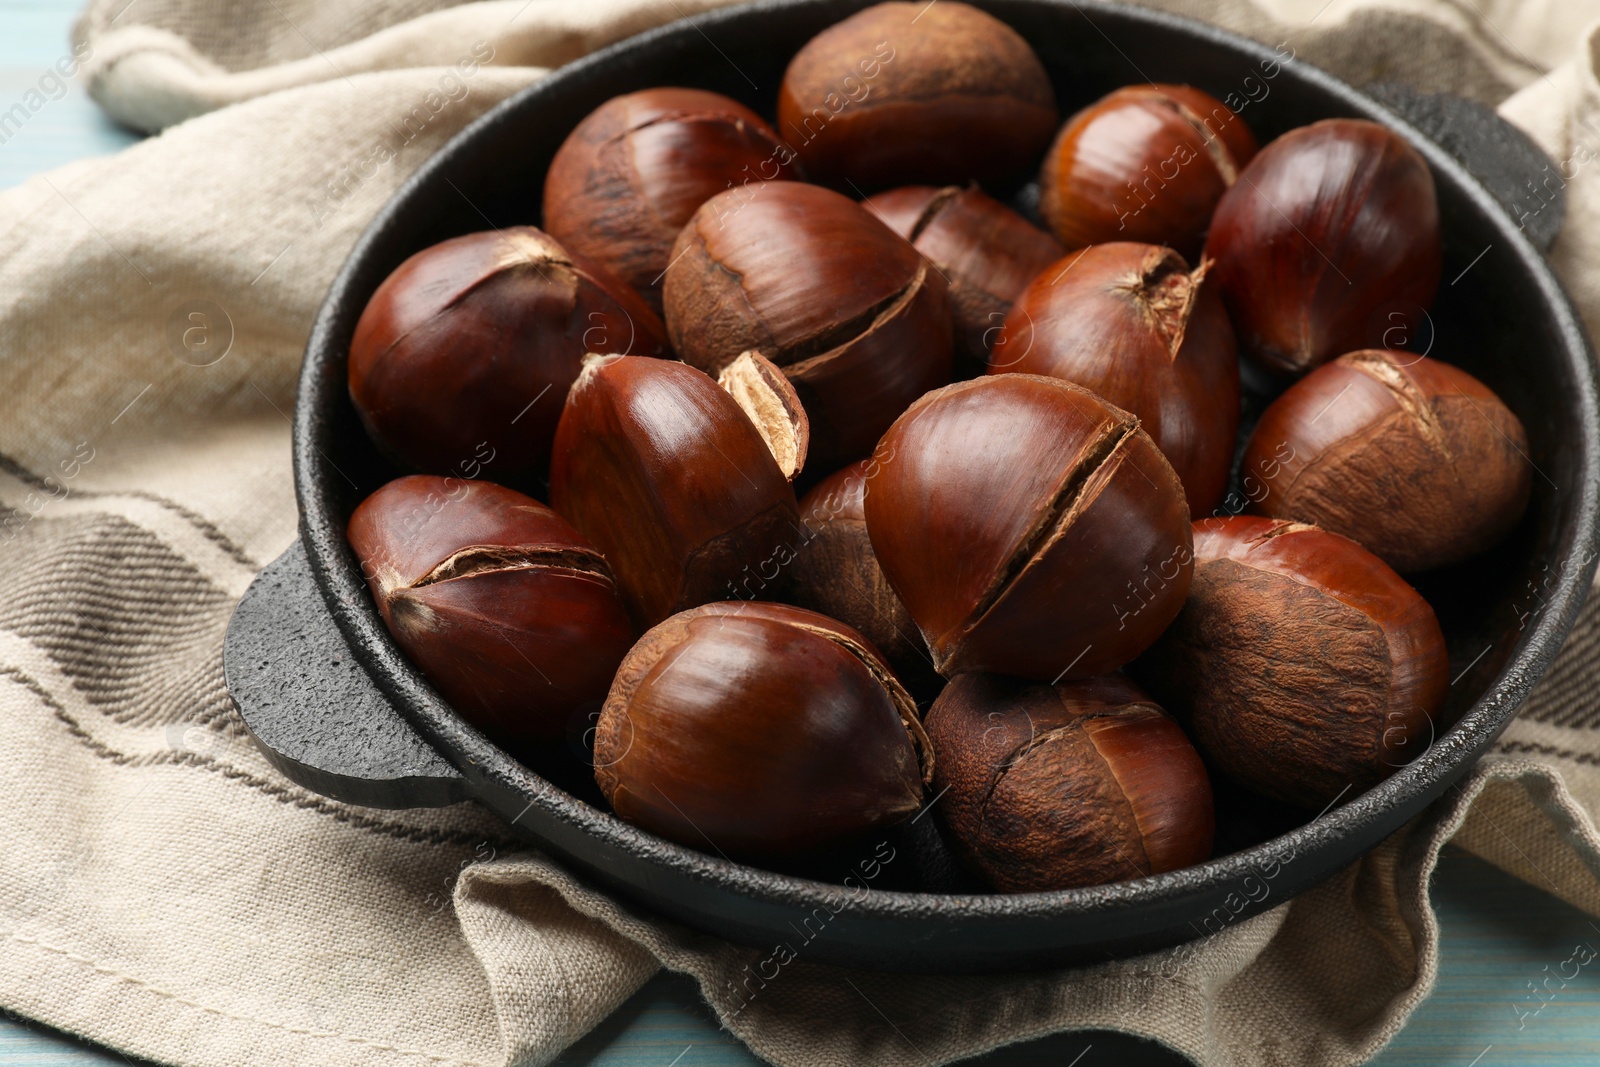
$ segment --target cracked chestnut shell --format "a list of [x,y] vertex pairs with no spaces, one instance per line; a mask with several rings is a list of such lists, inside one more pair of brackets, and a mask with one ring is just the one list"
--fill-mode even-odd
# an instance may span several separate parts
[[1257,152],[1257,142],[1245,122],[1222,102],[1200,90],[1184,85],[1154,84],[1120,88],[1071,117],[1055,137],[1040,174],[1040,216],[1068,249],[1113,241],[1128,241],[1171,246],[1191,260],[1199,255],[1216,204]]
[[660,283],[678,232],[701,203],[729,188],[760,182],[801,178],[793,152],[760,116],[732,98],[698,89],[663,87],[618,96],[604,103],[575,127],[553,157],[543,191],[544,228],[566,247],[606,267],[660,309]]
[[488,733],[523,740],[561,739],[572,715],[598,706],[635,634],[603,555],[553,510],[525,495],[491,483],[413,474],[390,482],[365,499],[351,515],[346,533],[385,625],[402,650],[460,715]]
[[862,203],[915,247],[938,268],[947,283],[959,356],[981,364],[986,359],[1013,302],[1035,276],[1066,254],[1059,242],[975,186],[957,187],[908,186],[877,194]]
[[601,269],[572,256],[548,235],[533,227],[510,227],[449,239],[411,256],[377,288],[357,323],[349,354],[348,383],[351,398],[368,432],[382,448],[410,466],[429,473],[475,476],[486,446],[492,455],[492,476],[501,480],[543,470],[566,393],[588,352],[666,356],[665,330],[656,314],[636,294]]
[[1351,538],[1403,573],[1457,563],[1490,547],[1519,522],[1527,506],[1533,477],[1523,425],[1494,392],[1471,375],[1448,364],[1405,352],[1363,349],[1322,366],[1293,385],[1266,409],[1244,452],[1245,468],[1260,472],[1264,491],[1251,510],[1275,518],[1297,519]]
[[1424,599],[1380,559],[1349,539],[1310,525],[1251,516],[1205,519],[1195,524],[1193,581],[1183,611],[1139,666],[1141,679],[1188,727],[1198,746],[1220,770],[1251,790],[1294,804],[1316,809],[1361,794],[1430,744],[1449,683],[1448,652],[1434,612]]
[[953,384],[920,399],[886,434],[864,498],[868,530],[879,564],[920,628],[942,676],[978,669],[1042,680],[1089,677],[1116,669],[1144,650],[1178,613],[1188,589],[1191,565],[1189,516],[1179,478],[1135,418],[1081,387],[1054,377],[1005,373]]
[[953,678],[930,709],[925,726],[938,758],[932,785],[944,819],[966,861],[1001,892],[1037,892],[1108,883],[1171,871],[1204,861],[1211,853],[1215,824],[1211,786],[1201,758],[1180,727],[1136,685],[1117,674],[1053,685],[976,672]]
[[1239,352],[1216,286],[1207,282],[1208,261],[1194,270],[1171,248],[1115,241],[1075,252],[1036,278],[1016,301],[990,362],[989,373],[1019,372],[1049,375],[1076,382],[1137,417],[1183,481],[1190,515],[1203,514],[1217,506],[1227,487],[1240,416]]
[[595,738],[596,781],[618,817],[680,843],[741,858],[788,857],[900,821],[917,812],[934,759],[910,698],[883,660],[859,634],[833,619],[786,604],[737,602],[708,604],[673,616],[645,634],[624,660],[601,712]]
[[743,572],[778,558],[797,539],[797,502],[790,481],[806,459],[805,414],[780,371],[751,352],[727,366],[720,382],[681,362],[630,357],[590,357],[570,392],[556,435],[551,467],[551,504],[605,553],[631,612],[642,629],[698,604],[735,596]]
[[1423,158],[1396,133],[1366,120],[1328,119],[1286,133],[1263,148],[1217,205],[1206,247],[1243,351],[1271,371],[1296,376],[1341,354],[1369,346],[1373,333],[1405,327],[1414,336],[1437,290],[1441,266],[1439,218],[1434,180]]
[[967,4],[947,0],[937,4],[894,2],[874,5],[834,24],[806,43],[789,63],[778,94],[778,131],[799,153],[806,170],[816,181],[844,188],[854,185],[867,190],[914,182],[945,183],[1004,179],[1029,165],[1047,145],[1059,121],[1052,84],[1036,53],[1018,33],[996,18]]
[[811,423],[813,461],[826,469],[867,456],[890,423],[918,396],[950,380],[953,342],[945,282],[924,257],[861,205],[825,188],[796,182],[764,185],[755,196],[732,189],[704,203],[679,235],[665,282],[665,320],[675,350],[685,362],[714,374],[739,354],[754,349],[784,370],[800,396]]

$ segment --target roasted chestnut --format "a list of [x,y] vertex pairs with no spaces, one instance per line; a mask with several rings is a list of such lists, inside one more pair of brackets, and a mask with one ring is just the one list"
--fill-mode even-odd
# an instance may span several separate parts
[[895,2],[877,4],[838,22],[807,42],[789,63],[778,94],[778,127],[815,180],[842,188],[872,189],[915,182],[945,183],[1002,179],[1026,167],[1045,148],[1059,121],[1052,84],[1037,55],[1019,34],[992,16],[966,4],[949,0],[936,4]]
[[1363,120],[1331,119],[1290,131],[1262,149],[1216,206],[1205,252],[1217,261],[1214,272],[1244,351],[1269,370],[1298,375],[1345,352],[1370,347],[1401,326],[1415,334],[1438,286],[1442,258],[1435,186],[1426,162],[1403,138],[1380,125]]
[[861,205],[827,189],[794,181],[768,184],[753,199],[734,189],[704,203],[679,235],[665,281],[666,325],[676,351],[685,362],[714,374],[739,354],[754,349],[783,369],[800,396],[811,422],[813,461],[825,470],[867,456],[888,426],[915,398],[950,379],[952,354],[951,322],[944,280],[923,256]]
[[1204,519],[1195,524],[1193,581],[1181,614],[1138,666],[1139,673],[1163,704],[1188,724],[1198,746],[1220,770],[1251,790],[1312,809],[1355,797],[1430,745],[1449,683],[1448,654],[1432,607],[1385,563],[1353,541],[1306,524],[1249,516]]
[[1199,255],[1216,204],[1257,152],[1256,139],[1244,121],[1223,103],[1200,90],[1184,85],[1150,84],[1120,88],[1071,117],[1061,129],[1046,156],[1040,177],[1040,215],[1068,249],[1115,240],[1169,245],[1191,260]]
[[525,495],[492,483],[414,474],[390,482],[365,499],[350,516],[346,535],[384,622],[395,641],[451,706],[471,723],[498,737],[522,740],[560,740],[572,716],[598,707],[635,635],[608,566],[599,551],[550,508]]
[[1456,563],[1489,547],[1518,523],[1528,503],[1533,472],[1523,425],[1493,392],[1474,377],[1446,363],[1405,352],[1366,349],[1342,356],[1295,383],[1265,410],[1243,455],[1246,468],[1260,472],[1262,489],[1251,509],[1264,515],[1307,522],[1351,538],[1402,573]]
[[571,255],[544,232],[530,226],[454,237],[411,256],[377,288],[358,321],[349,353],[349,392],[366,429],[380,447],[408,465],[428,473],[477,477],[481,470],[500,481],[539,471],[545,462],[566,393],[588,352],[666,356],[664,328],[656,314],[631,290],[602,269]]
[[883,571],[917,623],[943,676],[979,669],[1046,681],[1093,676],[1116,669],[1145,649],[1177,614],[1189,587],[1192,537],[1182,484],[1136,418],[1077,385],[1052,377],[1006,373],[954,384],[924,396],[893,425],[880,446],[878,464],[866,483],[865,512],[871,543]]
[[615,97],[587,116],[564,141],[551,162],[543,191],[544,228],[567,248],[605,266],[660,309],[661,282],[675,237],[694,211],[710,197],[736,186],[747,196],[759,195],[762,182],[800,178],[794,153],[755,112],[727,96],[696,89],[663,86]]
[[1076,382],[1137,417],[1183,481],[1190,515],[1205,514],[1217,506],[1227,486],[1240,416],[1239,358],[1233,332],[1215,286],[1207,281],[1208,261],[1192,271],[1174,250],[1153,245],[1113,242],[1075,252],[1038,276],[1019,297],[991,356],[990,373],[1017,372],[1049,375]]
[[673,616],[646,633],[625,658],[601,712],[595,737],[596,781],[618,817],[680,843],[743,858],[782,858],[903,820],[918,811],[934,758],[910,698],[886,664],[857,632],[821,615],[779,603],[712,603]]
[[782,373],[751,352],[725,367],[722,385],[697,369],[675,361],[619,357],[589,357],[571,390],[557,430],[551,465],[551,504],[606,553],[634,619],[642,629],[689,607],[726,597],[746,566],[758,567],[791,547],[798,535],[797,503],[790,481],[806,459],[805,415]]
[[1011,304],[1034,277],[1065,254],[1059,242],[975,186],[955,187],[908,186],[877,194],[863,203],[896,232],[912,242],[938,269],[948,284],[958,355],[977,364],[985,362]]
[[1211,786],[1201,758],[1180,727],[1138,687],[1118,674],[1053,685],[976,672],[959,675],[947,685],[927,715],[926,729],[937,757],[932,787],[962,857],[997,889],[1007,892],[1034,892],[1101,884],[1165,872],[1201,862],[1211,854],[1215,824]]

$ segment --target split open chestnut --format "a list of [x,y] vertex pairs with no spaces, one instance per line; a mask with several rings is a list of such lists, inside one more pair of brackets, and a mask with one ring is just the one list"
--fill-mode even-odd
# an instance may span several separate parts
[[780,858],[800,853],[903,820],[917,812],[934,759],[910,698],[886,664],[857,632],[822,615],[779,603],[713,603],[673,616],[648,632],[626,656],[602,710],[595,736],[595,774],[602,791],[618,817],[685,845],[745,858]]
[[1118,674],[1053,686],[985,673],[967,673],[952,679],[931,708],[925,724],[937,757],[932,787],[941,798],[940,810],[964,859],[1001,892],[1036,892],[1107,883],[1170,871],[1204,861],[1211,853],[1215,822],[1211,786],[1201,758],[1180,727],[1138,687]]
[[1172,248],[1114,241],[1075,252],[1038,276],[1019,297],[990,358],[989,373],[1019,372],[1050,375],[1076,382],[1137,417],[1182,479],[1191,516],[1214,509],[1226,490],[1240,416],[1239,352],[1216,286],[1207,280],[1208,262],[1192,270]]
[[1357,796],[1412,759],[1431,743],[1449,683],[1448,652],[1434,612],[1424,599],[1381,560],[1350,539],[1309,525],[1251,516],[1206,519],[1195,524],[1193,581],[1183,612],[1139,665],[1139,673],[1164,705],[1185,721],[1201,750],[1227,775],[1258,793],[1313,809]]
[[385,625],[397,643],[453,708],[479,728],[502,738],[539,741],[561,739],[572,716],[597,708],[635,634],[605,559],[597,549],[554,511],[530,497],[488,482],[414,474],[390,482],[364,500],[351,515],[346,533]]
[[1081,387],[1054,377],[1008,373],[956,383],[921,398],[886,433],[864,497],[867,527],[878,562],[921,630],[941,675],[980,670],[1043,680],[1089,677],[1116,669],[1145,649],[1177,615],[1188,590],[1191,566],[1191,530],[1181,482],[1137,419]]

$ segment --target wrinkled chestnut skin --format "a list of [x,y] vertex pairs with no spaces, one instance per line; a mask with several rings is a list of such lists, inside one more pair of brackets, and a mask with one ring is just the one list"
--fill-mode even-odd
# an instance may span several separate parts
[[858,203],[822,187],[795,182],[767,183],[754,196],[733,189],[704,203],[678,237],[665,281],[666,325],[675,350],[685,362],[714,374],[740,353],[754,349],[783,369],[799,394],[811,421],[811,454],[817,466],[829,469],[866,456],[896,417],[920,395],[950,380],[953,340],[945,282],[923,256]]
[[349,393],[371,437],[407,465],[428,473],[477,476],[471,460],[493,455],[488,475],[501,480],[542,471],[566,393],[588,352],[666,356],[665,330],[656,314],[632,291],[599,268],[573,257],[545,233],[529,226],[452,238],[410,257],[378,287],[357,324],[349,353]]
[[1017,300],[991,357],[989,373],[1017,372],[1050,375],[1078,383],[1137,417],[1183,481],[1190,515],[1203,514],[1215,508],[1226,490],[1240,417],[1238,353],[1234,335],[1215,286],[1206,281],[1207,263],[1191,272],[1182,257],[1170,249],[1152,245],[1114,242],[1075,252],[1039,276]]
[[985,362],[1011,304],[1035,276],[1066,254],[1059,242],[975,186],[955,187],[908,186],[880,193],[862,203],[936,265],[947,282],[955,329],[958,356],[980,364]]
[[800,154],[801,161],[815,181],[848,190],[852,185],[866,191],[915,182],[940,184],[1004,179],[1030,164],[1046,146],[1059,121],[1053,89],[1041,62],[1026,41],[1006,24],[967,4],[946,0],[935,5],[895,2],[877,4],[836,23],[806,43],[789,63],[778,95],[778,131]]
[[1264,491],[1250,509],[1263,515],[1311,523],[1353,539],[1402,573],[1457,563],[1491,546],[1517,524],[1526,509],[1533,481],[1528,442],[1521,422],[1490,389],[1470,375],[1446,363],[1405,352],[1364,349],[1324,365],[1290,387],[1264,413],[1244,453],[1245,468],[1260,472]]
[[388,483],[363,501],[351,515],[346,533],[386,627],[401,649],[463,718],[496,737],[536,741],[561,739],[572,716],[598,707],[635,633],[601,553],[551,509],[529,497],[492,483],[414,474]]
[[675,361],[621,357],[589,360],[571,390],[556,435],[551,467],[551,505],[604,551],[635,620],[642,629],[687,608],[729,596],[745,567],[758,568],[795,541],[798,518],[795,492],[759,432],[734,399],[703,372]]
[[951,680],[927,714],[926,730],[938,756],[932,788],[941,798],[940,810],[966,862],[1000,891],[1039,892],[1121,881],[1191,866],[1210,856],[1215,826],[1211,786],[1201,758],[1176,722],[1135,685],[1117,674],[1052,686],[974,671]]
[[1424,159],[1399,136],[1379,125],[1362,120],[1330,119],[1290,131],[1264,148],[1217,204],[1205,253],[1217,261],[1212,276],[1220,286],[1244,352],[1272,372],[1296,376],[1343,353],[1366,347],[1378,339],[1369,335],[1405,324],[1413,335],[1438,286],[1442,258],[1435,185]]
[[800,503],[800,519],[807,533],[791,564],[790,599],[797,605],[842,621],[864,635],[883,656],[914,694],[929,693],[939,684],[930,657],[914,621],[886,579],[873,552],[865,523],[864,500],[867,477],[876,461],[869,458],[843,468],[816,485]]
[[596,781],[618,817],[679,843],[740,858],[785,858],[903,820],[917,812],[933,758],[910,698],[883,661],[856,631],[818,614],[778,603],[713,603],[673,616],[648,632],[628,654],[605,702],[595,735]]
[[1270,797],[1313,809],[1354,798],[1411,760],[1431,743],[1449,683],[1448,654],[1433,609],[1386,564],[1351,540],[1312,526],[1252,516],[1206,519],[1195,524],[1193,581],[1182,613],[1138,666],[1139,676],[1180,719],[1215,766],[1242,785]]
[[1113,241],[1127,241],[1171,246],[1191,261],[1199,255],[1216,204],[1256,153],[1256,139],[1243,120],[1218,100],[1191,86],[1158,85],[1125,86],[1071,117],[1058,134],[1045,159],[1040,178],[1040,216],[1068,249]]
[[1088,677],[1117,669],[1146,648],[1178,613],[1188,589],[1191,565],[1189,516],[1178,477],[1134,417],[1074,384],[1052,377],[1006,373],[954,384],[924,397],[899,419],[880,444],[878,465],[867,482],[865,512],[872,546],[885,574],[922,632],[942,676],[980,669],[1043,681]]
[[794,153],[756,113],[729,97],[697,89],[662,87],[614,97],[586,117],[569,135],[552,160],[544,187],[543,216],[546,230],[569,249],[609,269],[661,310],[660,282],[678,232],[701,203],[729,188],[775,180],[800,179]]

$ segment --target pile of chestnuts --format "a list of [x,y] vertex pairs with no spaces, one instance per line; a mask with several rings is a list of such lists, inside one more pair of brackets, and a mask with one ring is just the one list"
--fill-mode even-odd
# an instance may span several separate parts
[[[458,714],[512,748],[580,736],[599,791],[618,817],[686,846],[763,864],[785,865],[932,811],[940,837],[972,873],[1000,892],[1048,890],[1134,878],[1206,861],[1216,833],[1212,777],[1310,813],[1370,788],[1404,762],[1442,716],[1450,666],[1435,611],[1404,578],[1479,555],[1517,526],[1530,500],[1530,444],[1519,420],[1485,384],[1439,358],[1384,348],[1370,333],[1379,311],[1428,308],[1441,277],[1439,212],[1429,167],[1399,135],[1367,120],[1323,120],[1263,143],[1226,102],[1188,85],[1122,87],[1063,119],[1052,80],[1026,40],[994,16],[952,0],[935,7],[887,2],[847,17],[798,49],[775,100],[741,102],[696,88],[652,88],[607,100],[570,132],[548,168],[540,224],[469,234],[417,252],[375,291],[350,344],[349,394],[374,444],[407,474],[374,491],[349,517],[348,539],[392,638]],[[1264,409],[1241,438],[1241,356]]]

